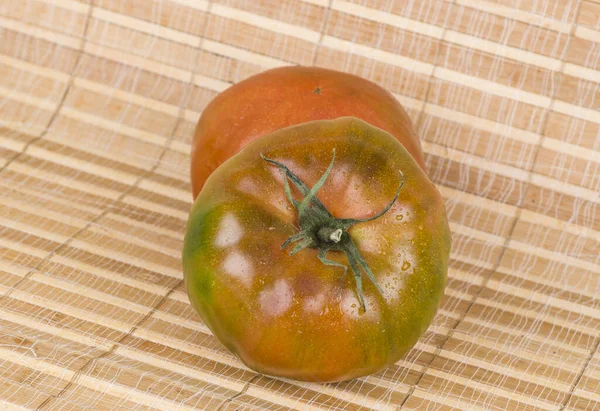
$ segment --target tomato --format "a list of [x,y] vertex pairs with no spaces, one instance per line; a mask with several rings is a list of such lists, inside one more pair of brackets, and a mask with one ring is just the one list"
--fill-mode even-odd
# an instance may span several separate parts
[[[217,338],[249,367],[264,374],[318,382],[342,381],[376,372],[397,361],[413,346],[432,321],[444,292],[450,248],[450,235],[442,197],[424,172],[421,162],[394,135],[355,117],[344,117],[333,120],[316,120],[281,129],[247,142],[224,143],[214,152],[217,159],[209,176],[202,174],[197,177],[199,193],[190,212],[183,252],[184,275],[190,301]],[[327,95],[327,87],[323,85],[322,95]],[[222,129],[231,129],[227,123]]]
[[401,142],[419,165],[425,169],[422,152],[418,138],[414,132],[408,115],[397,101],[388,91],[365,79],[353,75],[315,67],[284,67],[266,71],[251,77],[233,86],[216,96],[205,109],[196,128],[193,142],[191,168],[191,178],[194,200],[199,193],[207,178],[217,167],[236,153],[245,145],[268,133],[290,126],[310,121],[350,116],[359,118],[374,126],[389,132]]

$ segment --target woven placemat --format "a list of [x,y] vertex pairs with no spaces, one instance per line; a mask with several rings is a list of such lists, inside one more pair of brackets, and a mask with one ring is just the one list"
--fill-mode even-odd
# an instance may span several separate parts
[[[131,409],[290,410],[600,410],[600,0],[455,0],[451,1],[323,0],[0,0],[0,408],[91,410]],[[199,114],[220,90],[268,68],[296,64],[321,66],[350,72],[373,80],[395,94],[408,111],[423,142],[429,174],[445,198],[454,240],[446,297],[433,325],[406,358],[380,374],[338,384],[310,384],[266,377],[249,370],[219,344],[189,305],[182,282],[180,250],[191,199],[188,174],[191,137]]]

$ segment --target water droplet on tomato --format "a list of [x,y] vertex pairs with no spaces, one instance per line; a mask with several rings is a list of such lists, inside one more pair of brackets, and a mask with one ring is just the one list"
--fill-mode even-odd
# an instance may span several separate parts
[[403,219],[403,215],[399,214],[401,215],[398,215],[395,217],[397,221],[401,221]]
[[404,261],[404,262],[401,268],[402,268],[403,272],[404,271],[408,270],[411,266],[410,262],[408,261]]
[[271,231],[275,230],[275,227],[268,227],[268,230]]

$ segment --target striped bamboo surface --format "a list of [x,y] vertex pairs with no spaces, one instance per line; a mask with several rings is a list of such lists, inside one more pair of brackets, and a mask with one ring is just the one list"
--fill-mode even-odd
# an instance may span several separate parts
[[[433,0],[419,1],[353,0],[0,0],[0,408],[54,409],[351,410],[600,410],[600,0]],[[446,200],[454,241],[447,294],[434,323],[407,357],[381,374],[337,384],[310,384],[265,377],[247,369],[217,342],[189,305],[182,283],[180,249],[191,198],[188,173],[191,133],[202,110],[219,91],[266,68],[295,64],[324,66],[368,77],[393,92],[407,109],[423,142],[429,171]]]

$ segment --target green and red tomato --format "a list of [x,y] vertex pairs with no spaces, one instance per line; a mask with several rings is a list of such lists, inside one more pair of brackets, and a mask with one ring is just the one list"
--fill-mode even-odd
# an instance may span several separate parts
[[399,360],[415,343],[431,323],[444,292],[451,241],[443,199],[426,174],[421,149],[405,112],[391,95],[374,84],[354,76],[322,69],[292,67],[267,71],[234,86],[217,96],[204,112],[197,127],[192,155],[192,182],[195,201],[189,217],[183,252],[184,275],[190,301],[217,338],[249,367],[262,373],[302,380],[324,382],[345,380],[374,373]]

